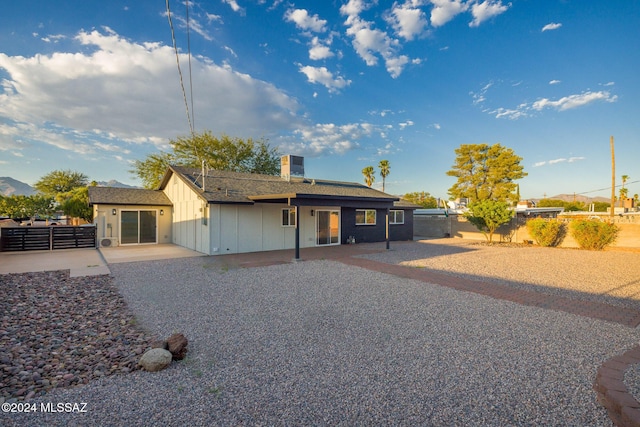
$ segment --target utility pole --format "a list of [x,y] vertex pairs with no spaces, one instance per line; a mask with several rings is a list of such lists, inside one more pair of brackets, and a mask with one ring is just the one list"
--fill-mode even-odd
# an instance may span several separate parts
[[612,175],[611,194],[610,213],[610,217],[613,221],[614,214],[615,198],[615,167],[614,144],[614,138],[612,135],[610,138],[611,155],[612,163]]

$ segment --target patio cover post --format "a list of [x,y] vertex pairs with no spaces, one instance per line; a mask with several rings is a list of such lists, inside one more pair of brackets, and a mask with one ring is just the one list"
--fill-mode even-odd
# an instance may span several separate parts
[[296,261],[300,260],[300,242],[299,223],[300,219],[299,210],[299,206],[295,206],[295,253],[294,260],[297,260]]
[[386,249],[388,250],[390,249],[390,245],[389,226],[389,220],[390,210],[388,207],[386,210],[386,227],[385,231],[386,235]]

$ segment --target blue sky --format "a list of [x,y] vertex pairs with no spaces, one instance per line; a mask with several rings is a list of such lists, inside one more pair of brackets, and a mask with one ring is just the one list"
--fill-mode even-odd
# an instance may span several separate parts
[[[563,193],[585,193],[590,196],[609,196],[611,180],[610,135],[615,136],[616,176],[629,175],[629,194],[640,193],[640,78],[640,2],[624,0],[488,0],[326,1],[218,0],[189,2],[189,39],[185,3],[169,0],[176,41],[194,128],[239,137],[266,138],[284,154],[304,155],[307,177],[363,182],[361,169],[387,158],[392,166],[385,190],[393,195],[422,190],[443,198],[456,180],[446,175],[461,144],[500,143],[519,154],[528,176],[519,181],[522,198],[538,198]],[[115,179],[130,184],[140,184],[129,172],[132,161],[167,147],[169,139],[190,134],[177,67],[165,1],[38,1],[3,2],[0,22],[0,174],[32,184],[48,171],[71,168],[97,180]],[[191,47],[191,74],[187,52]],[[379,175],[374,186],[380,189]]]

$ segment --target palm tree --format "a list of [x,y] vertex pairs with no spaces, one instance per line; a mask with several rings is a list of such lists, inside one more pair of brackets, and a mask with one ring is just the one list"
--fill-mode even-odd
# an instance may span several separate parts
[[628,189],[625,188],[625,183],[628,181],[629,177],[628,175],[621,175],[622,185],[619,192],[620,194],[620,198],[621,206],[624,206],[624,199],[626,199],[628,195]]
[[368,187],[372,187],[371,186],[375,180],[375,172],[373,166],[368,166],[364,168],[363,167],[362,172],[366,183]]
[[381,160],[378,165],[380,169],[380,174],[383,180],[382,190],[384,193],[385,189],[385,182],[386,178],[390,173],[390,164],[388,160]]

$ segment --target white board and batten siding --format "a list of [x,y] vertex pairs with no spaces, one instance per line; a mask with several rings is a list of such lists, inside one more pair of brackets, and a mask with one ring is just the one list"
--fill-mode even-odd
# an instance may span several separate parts
[[[288,249],[295,249],[295,226],[282,226],[282,210],[290,207],[284,204],[257,203],[251,206],[245,205],[211,205],[210,209],[211,239],[211,250],[210,254],[214,255]],[[315,246],[315,219],[311,214],[313,207],[300,207],[300,247],[308,247]]]
[[201,198],[179,178],[174,174],[170,178],[169,182],[163,190],[173,204],[173,228],[172,233],[173,239],[173,243],[202,253],[209,254],[210,243],[209,238],[209,208],[207,203]]
[[[205,254],[216,255],[287,249],[295,249],[295,226],[282,226],[282,210],[290,207],[285,204],[257,203],[252,205],[230,204],[208,204],[180,179],[173,175],[164,189],[165,194],[173,202],[173,228],[172,233],[173,243]],[[300,207],[300,247],[311,247],[316,245],[315,217],[310,214],[316,207]],[[339,207],[327,208],[322,209],[340,210]]]

